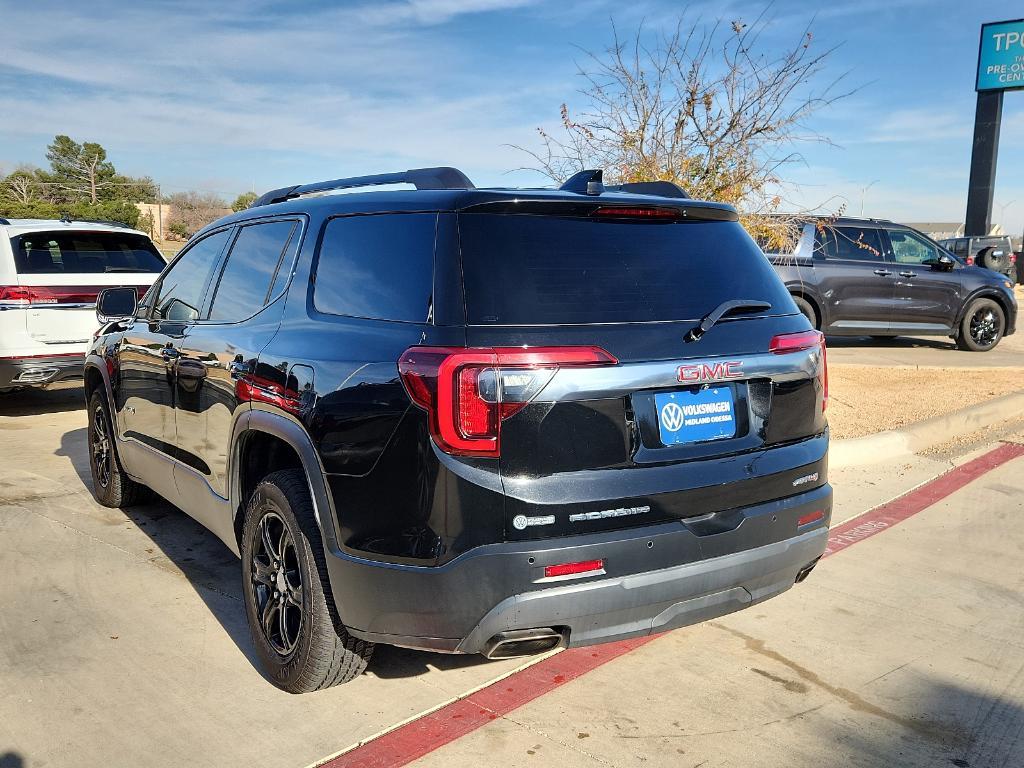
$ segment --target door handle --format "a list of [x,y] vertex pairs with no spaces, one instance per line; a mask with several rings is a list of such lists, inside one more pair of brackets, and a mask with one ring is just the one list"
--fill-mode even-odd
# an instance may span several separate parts
[[884,269],[875,269],[874,274],[881,276],[889,276],[893,273],[891,271]]
[[914,277],[915,273],[911,271],[903,271],[899,272],[900,277],[910,278]]

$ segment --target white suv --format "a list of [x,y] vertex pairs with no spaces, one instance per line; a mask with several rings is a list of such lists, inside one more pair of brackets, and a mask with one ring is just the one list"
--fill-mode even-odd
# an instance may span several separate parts
[[146,234],[115,223],[57,220],[0,219],[0,393],[24,386],[38,386],[81,376],[86,348],[98,326],[94,309],[98,292],[113,286],[134,286],[141,297],[166,265],[164,259]]

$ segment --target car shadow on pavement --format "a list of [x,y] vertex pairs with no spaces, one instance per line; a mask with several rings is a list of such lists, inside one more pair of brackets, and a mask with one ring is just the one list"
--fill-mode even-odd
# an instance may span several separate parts
[[84,389],[80,382],[72,384],[59,384],[47,389],[28,388],[0,394],[0,416],[27,416],[78,410],[84,408]]
[[829,348],[849,348],[864,347],[884,349],[912,349],[921,348],[954,351],[958,351],[957,343],[945,338],[899,337],[875,337],[865,336],[861,337],[833,336],[826,336],[826,343]]
[[[238,648],[255,668],[259,669],[244,610],[240,561],[217,537],[172,504],[154,494],[144,503],[120,511],[153,542],[140,553],[156,566],[181,572]],[[433,653],[378,645],[368,668],[368,673],[385,679],[416,677],[432,670],[452,670],[491,662],[482,656]],[[85,488],[91,489],[91,478],[87,447],[87,429],[79,428],[65,433],[55,454],[68,458]]]
[[[878,701],[913,703],[913,715],[861,701],[857,693],[842,690],[843,696],[854,709],[874,716],[867,721],[861,717],[821,718],[810,715],[807,721],[820,723],[812,732],[822,754],[832,754],[835,765],[928,767],[935,766],[955,766],[959,768],[1001,768],[1024,765],[1024,711],[1017,700],[1020,688],[1015,688],[1013,672],[1007,669],[1007,679],[989,684],[978,683],[975,689],[945,680],[921,679],[912,683],[897,698],[873,696]],[[966,670],[979,665],[996,668],[996,664],[965,657]],[[1022,673],[1018,671],[1016,676],[1018,684]]]

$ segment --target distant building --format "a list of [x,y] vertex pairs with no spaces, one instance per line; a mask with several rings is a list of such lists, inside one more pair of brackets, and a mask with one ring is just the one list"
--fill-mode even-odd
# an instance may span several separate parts
[[[148,214],[152,223],[151,229],[148,233],[152,237],[161,240],[167,240],[167,228],[171,219],[171,206],[165,203],[160,204],[150,203],[134,203],[140,212],[140,216],[144,216]],[[149,228],[144,220],[139,222],[139,228],[145,230]]]
[[905,225],[921,232],[936,240],[958,237],[963,236],[964,232],[964,224],[952,222],[931,222],[909,223],[905,223]]
[[[964,230],[965,226],[963,223],[949,222],[921,222],[919,223],[903,223],[907,226],[922,232],[935,240],[939,240],[964,236]],[[986,234],[1000,236],[1007,234],[1000,225],[997,224],[992,226],[990,231]]]

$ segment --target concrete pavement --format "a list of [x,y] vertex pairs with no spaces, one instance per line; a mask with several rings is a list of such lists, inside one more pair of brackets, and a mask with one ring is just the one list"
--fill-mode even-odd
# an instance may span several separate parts
[[[1021,458],[903,524],[825,560],[808,581],[778,599],[719,621],[670,633],[528,704],[424,758],[420,765],[788,765],[1020,765],[1024,722],[1024,593]],[[80,391],[22,393],[0,405],[0,626],[0,762],[6,768],[51,765],[308,765],[517,668],[517,664],[379,648],[368,674],[349,685],[298,698],[279,692],[255,672],[241,601],[238,561],[211,535],[163,502],[123,511],[98,507],[86,488],[85,420]],[[837,523],[929,480],[950,467],[949,457],[911,457],[882,465],[834,472]]]
[[[806,582],[771,602],[716,621],[670,633],[412,763],[419,768],[459,765],[686,766],[940,766],[1007,768],[1024,765],[1024,553],[1022,458],[1012,461],[900,525],[824,560]],[[917,458],[906,469],[906,478],[939,469],[928,460]],[[856,480],[851,476],[836,479],[838,494]],[[884,482],[860,489],[877,497]]]

